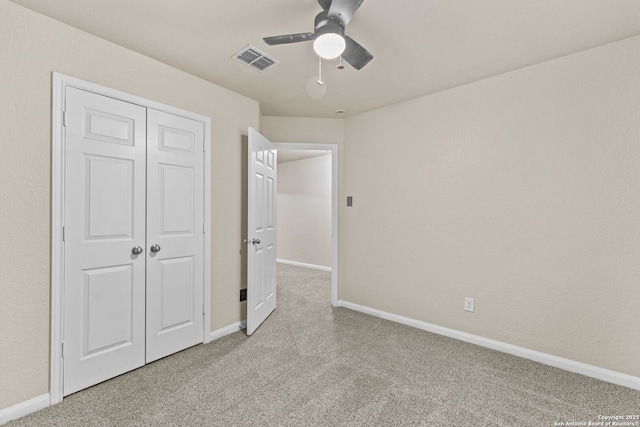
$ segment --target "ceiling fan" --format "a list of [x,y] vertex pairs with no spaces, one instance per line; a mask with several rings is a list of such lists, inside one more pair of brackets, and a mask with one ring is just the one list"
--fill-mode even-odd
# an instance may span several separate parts
[[373,55],[351,38],[345,34],[345,28],[364,0],[317,0],[323,10],[315,18],[315,29],[313,33],[301,33],[262,38],[269,45],[275,45],[314,40],[314,49],[319,56],[326,59],[332,59],[340,56],[357,70],[361,69],[373,59]]

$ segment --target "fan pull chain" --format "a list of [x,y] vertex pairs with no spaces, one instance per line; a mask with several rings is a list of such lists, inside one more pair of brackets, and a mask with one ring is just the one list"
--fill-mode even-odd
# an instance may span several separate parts
[[322,59],[323,58],[319,57],[319,75],[317,83],[319,85],[323,85],[324,83],[322,80]]

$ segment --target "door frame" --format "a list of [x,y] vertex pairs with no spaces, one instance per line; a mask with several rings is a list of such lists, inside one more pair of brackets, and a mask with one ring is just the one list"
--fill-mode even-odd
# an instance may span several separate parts
[[204,243],[203,254],[204,274],[203,299],[204,305],[203,344],[210,341],[211,306],[210,302],[211,294],[211,118],[134,95],[59,73],[52,72],[52,138],[51,153],[52,163],[51,178],[52,182],[51,193],[51,322],[50,349],[50,404],[59,403],[63,398],[63,374],[62,353],[64,309],[63,305],[64,279],[64,252],[63,237],[64,217],[65,135],[63,126],[66,87],[72,87],[130,103],[198,121],[204,123]]
[[305,143],[273,142],[277,149],[298,150],[325,150],[331,153],[331,177],[332,181],[331,186],[331,221],[332,243],[331,287],[331,303],[333,307],[338,307],[338,213],[338,144]]

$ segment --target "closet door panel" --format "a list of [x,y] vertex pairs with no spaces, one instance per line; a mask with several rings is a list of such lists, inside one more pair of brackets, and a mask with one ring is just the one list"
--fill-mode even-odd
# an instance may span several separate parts
[[203,342],[203,210],[203,159],[204,127],[203,123],[155,110],[148,109],[147,205],[147,363],[199,343]]
[[65,110],[65,247],[63,394],[67,395],[143,365],[145,360],[145,254],[133,254],[133,248],[145,248],[146,146],[146,108],[74,88],[68,87],[66,91]]

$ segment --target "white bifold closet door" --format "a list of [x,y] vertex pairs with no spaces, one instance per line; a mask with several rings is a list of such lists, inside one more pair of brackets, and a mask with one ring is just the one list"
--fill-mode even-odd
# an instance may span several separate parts
[[203,214],[203,164],[202,159],[204,135],[204,128],[202,123],[154,110],[149,109],[147,115],[148,119],[147,184],[147,258],[146,363],[150,362],[203,341],[203,235],[204,231]]
[[203,341],[203,123],[172,115],[85,91],[67,87],[65,106],[65,208],[64,233],[65,259],[63,367],[64,396]]

